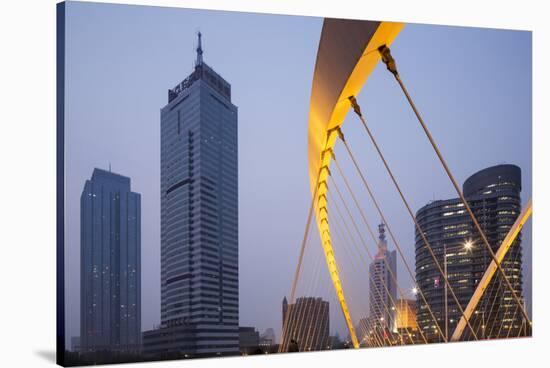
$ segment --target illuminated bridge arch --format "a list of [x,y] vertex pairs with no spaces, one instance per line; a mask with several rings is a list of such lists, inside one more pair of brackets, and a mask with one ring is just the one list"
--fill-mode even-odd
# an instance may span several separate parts
[[358,348],[359,344],[350,315],[341,282],[332,244],[327,206],[328,177],[332,155],[332,149],[338,136],[338,129],[342,124],[350,108],[349,97],[357,95],[380,59],[379,47],[385,45],[389,46],[403,28],[404,23],[363,21],[335,19],[325,19],[322,30],[314,73],[311,96],[308,131],[308,154],[310,185],[315,211],[316,220],[327,266],[354,347]]

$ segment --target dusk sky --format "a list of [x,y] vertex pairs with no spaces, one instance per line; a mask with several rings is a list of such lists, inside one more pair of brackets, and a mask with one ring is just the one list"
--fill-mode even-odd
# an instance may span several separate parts
[[[79,336],[80,199],[83,186],[96,166],[130,177],[133,191],[142,195],[142,331],[160,324],[160,109],[167,104],[167,92],[193,71],[197,30],[203,33],[204,61],[232,85],[232,102],[239,108],[239,325],[256,327],[261,332],[271,326],[280,337],[282,297],[289,295],[310,201],[307,154],[307,129],[311,83],[323,18],[206,11],[170,8],[69,2],[67,7],[65,139],[66,143],[66,337]],[[398,69],[448,163],[460,183],[480,169],[502,163],[516,164],[522,169],[523,203],[532,196],[531,32],[407,24],[391,47]],[[382,64],[377,66],[357,99],[414,211],[432,200],[457,197],[452,187],[397,84]],[[356,116],[350,113],[342,128],[371,183],[407,258],[414,269],[414,227]],[[335,153],[343,162],[374,228],[379,221],[341,146]],[[531,266],[531,226],[529,221],[523,237],[525,292],[530,310]],[[331,301],[331,333],[347,334],[329,284],[317,289]],[[366,270],[363,279],[356,277],[350,290],[352,312],[360,309],[368,288]],[[409,289],[413,283],[398,262],[399,286]],[[304,268],[305,275],[314,275],[313,261]],[[320,251],[318,241],[311,241],[311,252]],[[355,311],[354,320],[365,316]]]

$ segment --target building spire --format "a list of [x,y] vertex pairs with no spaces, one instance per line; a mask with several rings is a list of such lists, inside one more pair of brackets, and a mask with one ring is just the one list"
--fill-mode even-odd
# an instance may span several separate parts
[[203,62],[203,58],[202,56],[203,52],[202,47],[202,43],[201,39],[202,35],[200,31],[197,33],[198,39],[198,45],[196,51],[197,53],[196,66],[201,66]]
[[386,238],[385,233],[385,226],[384,222],[382,222],[378,225],[379,235],[379,239],[381,242],[385,242]]
[[385,224],[386,223],[382,222],[378,225],[379,234],[378,251],[378,255],[376,256],[385,256],[385,254],[387,250],[387,244],[385,232]]

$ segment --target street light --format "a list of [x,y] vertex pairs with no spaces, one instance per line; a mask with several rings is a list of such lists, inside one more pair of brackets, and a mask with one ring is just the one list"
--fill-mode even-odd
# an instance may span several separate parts
[[465,250],[470,251],[473,247],[473,242],[470,240],[469,240],[465,242],[464,247]]

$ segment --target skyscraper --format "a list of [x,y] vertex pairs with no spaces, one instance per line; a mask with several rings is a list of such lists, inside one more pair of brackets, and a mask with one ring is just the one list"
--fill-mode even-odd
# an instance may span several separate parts
[[[461,305],[465,309],[492,258],[459,198],[452,199],[434,201],[424,206],[417,212],[416,217],[429,242],[438,261],[442,268],[446,265],[449,283]],[[463,193],[486,236],[493,251],[496,252],[521,211],[521,169],[514,165],[498,165],[481,170],[467,179],[463,186]],[[445,283],[418,231],[416,231],[416,280],[437,320],[437,325],[421,301],[417,299],[417,319],[418,325],[430,341],[442,341],[441,335],[437,333],[438,329],[451,335],[461,317],[461,313],[450,292],[445,293]],[[470,322],[478,338],[495,338],[528,334],[526,326],[510,291],[504,281],[501,274],[497,272],[489,285]],[[520,233],[512,245],[501,265],[516,294],[522,299],[522,250]],[[469,339],[473,336],[467,327],[463,335],[463,339]],[[449,312],[445,319],[445,308]]]
[[168,91],[168,103],[161,110],[161,329],[144,334],[145,351],[169,355],[206,356],[239,353],[238,247],[237,108],[231,101],[231,86],[203,61],[202,41],[200,32],[198,38],[197,56],[193,72],[174,88]]
[[91,179],[86,181],[81,198],[81,351],[86,352],[101,350],[124,351],[139,351],[141,340],[141,204],[140,194],[131,191],[130,178],[100,169],[94,169]]
[[394,277],[397,277],[396,268],[396,251],[389,251],[385,234],[385,226],[382,222],[378,227],[379,233],[378,251],[373,261],[369,267],[369,319],[374,329],[379,328],[384,331],[395,331],[395,315],[396,291],[397,289]]
[[282,331],[281,335],[284,340],[279,343],[284,344],[283,349],[288,351],[292,351],[293,340],[296,344],[299,351],[307,351],[324,350],[329,348],[329,302],[319,297],[301,297],[297,298],[295,303],[289,304],[285,296],[282,305],[283,312],[282,319]]

